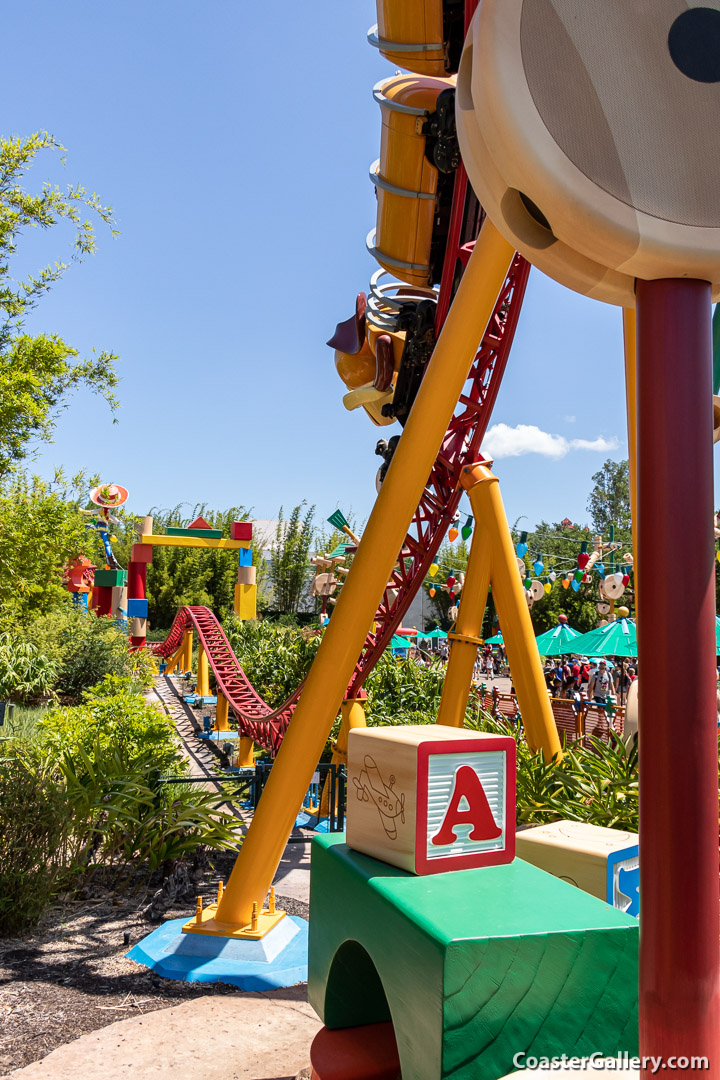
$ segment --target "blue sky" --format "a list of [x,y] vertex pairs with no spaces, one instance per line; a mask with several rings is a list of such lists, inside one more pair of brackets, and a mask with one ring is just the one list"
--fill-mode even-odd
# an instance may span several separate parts
[[[77,394],[57,425],[55,441],[36,460],[37,471],[88,469],[129,488],[132,510],[203,501],[218,508],[241,503],[268,520],[305,498],[323,518],[339,506],[363,519],[373,506],[376,431],[361,411],[346,413],[331,351],[324,344],[338,320],[348,317],[375,267],[363,243],[376,213],[368,168],[379,152],[380,116],[371,94],[373,84],[394,71],[365,41],[376,14],[372,0],[252,5],[245,1],[121,0],[113,5],[26,0],[4,11],[3,135],[49,130],[68,148],[66,168],[47,156],[31,171],[31,181],[80,182],[113,205],[120,237],[100,233],[98,255],[73,269],[33,315],[28,329],[59,333],[84,354],[95,348],[119,353],[121,411],[114,426],[103,402]],[[620,311],[576,296],[533,271],[512,354],[493,417],[496,466],[510,518],[585,521],[590,478],[606,458],[626,456]],[[65,254],[58,238],[31,236],[23,245],[19,270]],[[547,451],[500,457],[521,443]]]

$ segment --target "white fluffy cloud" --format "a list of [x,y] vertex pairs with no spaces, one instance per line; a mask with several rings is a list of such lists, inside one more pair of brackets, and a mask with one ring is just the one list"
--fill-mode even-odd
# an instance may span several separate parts
[[565,456],[572,450],[587,450],[601,452],[608,452],[617,449],[619,441],[615,438],[607,439],[601,436],[592,440],[582,439],[567,439],[562,436],[545,432],[534,425],[518,425],[513,428],[501,422],[490,427],[486,434],[482,447],[483,451],[495,459],[518,456],[530,453],[537,453],[550,458],[559,459]]

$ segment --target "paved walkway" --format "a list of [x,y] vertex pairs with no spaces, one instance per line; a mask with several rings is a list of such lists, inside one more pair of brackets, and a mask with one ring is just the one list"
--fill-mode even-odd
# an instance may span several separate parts
[[41,1060],[11,1074],[13,1080],[78,1080],[81,1076],[99,1080],[239,1080],[294,1080],[309,1064],[309,1047],[321,1024],[306,1000],[306,985],[260,994],[199,998],[165,1010],[159,1010],[117,1022],[60,1047]]

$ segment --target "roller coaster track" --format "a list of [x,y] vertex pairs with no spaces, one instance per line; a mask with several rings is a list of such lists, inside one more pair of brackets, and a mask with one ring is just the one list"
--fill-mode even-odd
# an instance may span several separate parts
[[[389,643],[422,584],[456,512],[461,494],[459,479],[462,466],[477,459],[501,383],[518,320],[530,267],[520,255],[515,255],[450,423],[376,614],[374,631],[368,634],[347,691],[348,698],[357,696],[367,676]],[[237,719],[239,732],[276,754],[301,694],[302,683],[278,709],[272,709],[252,688],[215,616],[206,607],[185,607],[179,610],[166,641],[152,646],[154,653],[168,658],[178,651],[185,629],[196,629],[221,692],[227,699]],[[439,303],[439,316],[443,319],[470,245],[461,243],[462,211],[465,201],[466,179],[461,165],[458,176]]]

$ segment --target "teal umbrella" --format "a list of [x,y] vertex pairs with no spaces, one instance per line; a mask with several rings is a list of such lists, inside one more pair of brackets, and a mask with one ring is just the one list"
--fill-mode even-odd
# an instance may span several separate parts
[[716,616],[716,640],[717,652],[720,656],[720,617]]
[[390,643],[390,647],[392,651],[406,650],[412,647],[412,643],[406,638],[396,634],[393,635]]
[[447,633],[436,627],[436,628],[426,634],[423,635],[424,637],[432,639],[441,639],[447,638]]
[[637,657],[637,644],[636,625],[634,620],[626,618],[620,618],[604,626],[573,639],[572,651],[589,656],[614,656]]
[[492,637],[485,639],[485,644],[497,645],[498,644],[504,644],[502,633],[502,631],[496,635]]
[[560,623],[555,627],[541,634],[536,638],[539,654],[543,656],[557,656],[577,651],[574,640],[580,636],[579,632],[570,627],[567,623]]

